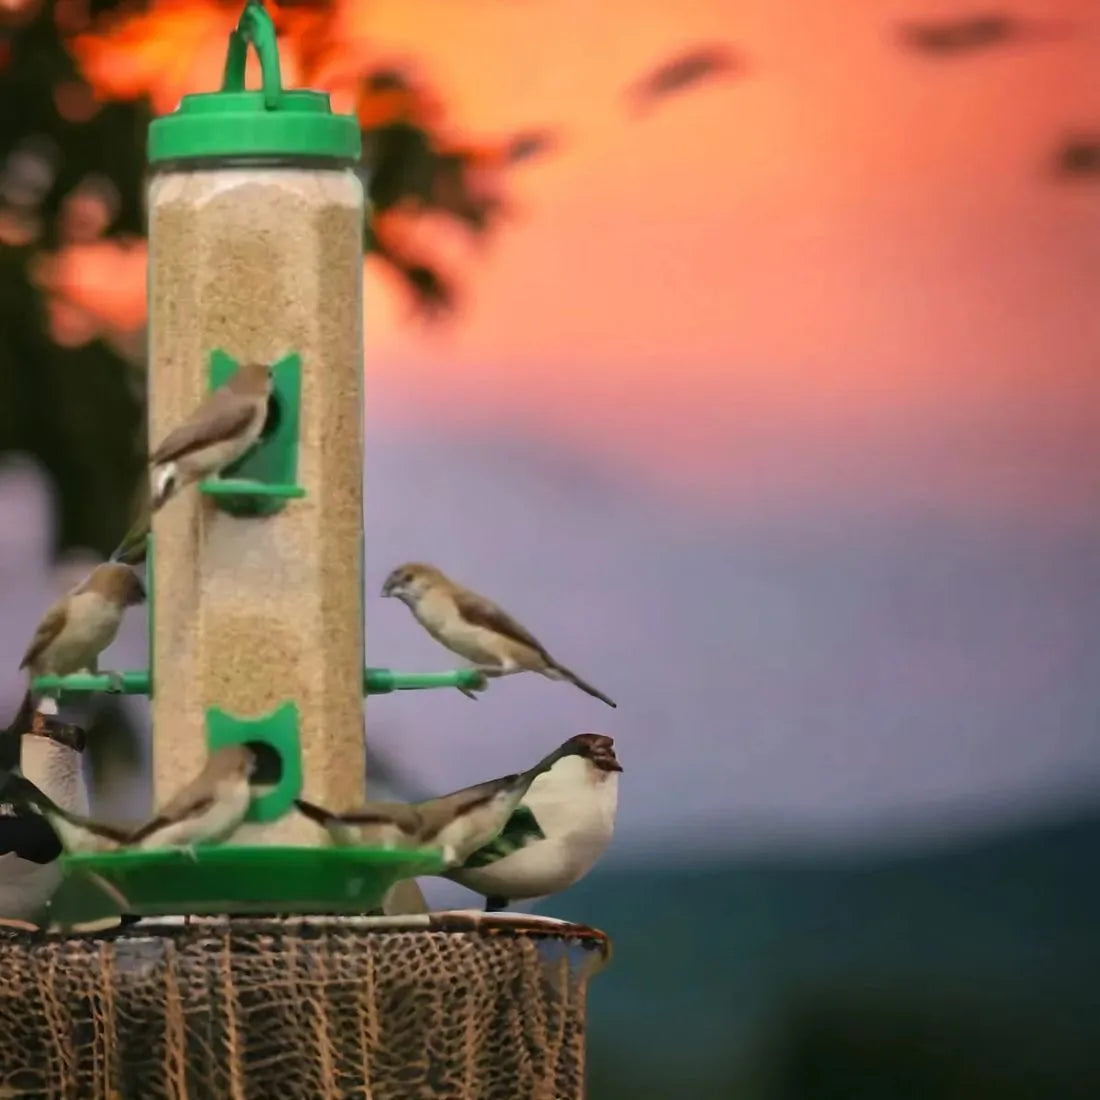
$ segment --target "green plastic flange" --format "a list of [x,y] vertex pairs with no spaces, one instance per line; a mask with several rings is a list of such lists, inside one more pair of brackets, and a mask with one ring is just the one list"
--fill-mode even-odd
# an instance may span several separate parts
[[[149,128],[147,154],[150,164],[181,160],[293,158],[354,163],[361,155],[361,133],[355,116],[333,113],[328,93],[304,90],[283,90],[275,28],[260,0],[247,0],[237,27],[230,34],[221,91],[183,96],[177,111],[153,121]],[[245,91],[246,58],[249,44],[254,48],[261,66],[262,91]]]
[[209,845],[196,847],[193,855],[176,849],[64,855],[60,858],[63,880],[50,905],[50,918],[68,925],[125,913],[147,916],[277,912],[282,914],[363,913],[380,907],[387,891],[401,879],[440,873],[445,866],[439,849],[390,849],[347,847],[308,847]]
[[[201,492],[214,498],[218,507],[233,515],[249,517],[271,515],[284,508],[286,500],[305,497],[305,489],[296,484],[300,416],[301,360],[297,354],[289,354],[272,365],[273,400],[276,408],[276,419],[273,427],[243,456],[224,471],[224,477],[204,480],[200,486]],[[208,372],[209,388],[214,389],[224,384],[238,368],[238,362],[220,348],[211,352]]]
[[208,708],[206,714],[208,748],[211,752],[227,746],[260,741],[277,753],[281,763],[281,777],[270,792],[253,800],[245,818],[246,822],[270,822],[282,817],[301,793],[302,771],[298,711],[294,703],[288,701],[266,716],[253,719],[241,719],[214,707]]

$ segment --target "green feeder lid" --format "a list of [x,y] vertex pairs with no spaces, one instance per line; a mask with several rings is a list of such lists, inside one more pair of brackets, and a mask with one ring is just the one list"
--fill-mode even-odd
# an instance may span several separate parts
[[[356,117],[332,112],[328,93],[305,90],[282,90],[279,59],[274,25],[260,0],[248,0],[237,26],[231,33],[221,91],[183,96],[177,111],[150,123],[147,152],[149,162],[225,157],[236,158],[298,157],[356,161],[361,154],[361,134]],[[247,48],[251,43],[261,63],[262,91],[248,91],[244,88]]]

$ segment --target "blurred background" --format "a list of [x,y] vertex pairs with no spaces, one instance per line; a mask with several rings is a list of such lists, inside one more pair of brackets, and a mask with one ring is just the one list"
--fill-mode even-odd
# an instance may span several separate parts
[[[1100,362],[1100,11],[1092,0],[1045,0],[994,8],[931,0],[750,0],[301,0],[275,6],[286,82],[325,88],[362,122],[374,211],[365,279],[367,597],[397,561],[424,557],[501,601],[566,661],[620,702],[614,713],[564,685],[515,677],[469,704],[451,691],[371,700],[367,722],[376,779],[411,797],[519,768],[582,729],[611,733],[625,769],[617,838],[603,862],[572,891],[526,908],[606,928],[617,951],[590,998],[591,1098],[645,1100],[1026,1100],[1100,1096],[1100,888],[1095,881],[1100,834]],[[237,0],[0,0],[0,702],[14,713],[23,685],[15,666],[45,605],[122,538],[144,466],[144,137],[149,118],[218,83]],[[149,800],[147,714],[136,700],[109,700],[86,713],[94,809],[138,816]],[[367,598],[368,664],[427,670],[452,663],[394,602]],[[106,665],[142,666],[146,624],[131,615]],[[435,905],[476,905],[459,887],[425,883]]]

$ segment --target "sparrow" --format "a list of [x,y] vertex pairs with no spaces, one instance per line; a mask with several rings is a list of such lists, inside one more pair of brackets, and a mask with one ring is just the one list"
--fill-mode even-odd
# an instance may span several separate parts
[[533,635],[490,600],[452,581],[437,568],[426,563],[407,563],[394,569],[387,578],[381,590],[382,597],[394,597],[405,603],[428,633],[447,648],[470,661],[486,675],[497,676],[523,671],[537,672],[552,680],[565,680],[611,707],[617,707],[611,699],[555,660]]
[[124,845],[128,836],[128,830],[96,821],[68,812],[54,802],[31,781],[8,770],[0,779],[0,801],[33,810],[47,822],[65,851],[69,853],[92,853],[114,851]]
[[201,843],[219,843],[233,833],[241,823],[249,807],[252,793],[250,783],[256,764],[256,756],[245,744],[225,746],[210,754],[201,773],[180,791],[152,818],[129,835],[125,844],[140,849],[176,847],[186,849],[194,857],[194,845]]
[[[108,562],[97,565],[87,577],[50,607],[41,621],[20,663],[20,669],[26,669],[30,678],[45,675],[63,676],[86,671],[92,674],[98,672],[98,655],[114,641],[126,608],[144,602],[146,595],[144,584],[134,570],[122,563]],[[30,684],[9,730],[20,736],[36,710]],[[118,673],[108,672],[108,677],[117,678]]]
[[446,872],[444,876],[486,897],[486,912],[506,908],[509,902],[558,893],[583,878],[602,854],[611,839],[617,807],[619,776],[622,770],[614,751],[612,737],[588,733],[573,737],[563,745],[547,769],[537,777],[497,837],[468,856],[461,865]]
[[433,846],[441,849],[446,867],[457,865],[499,833],[534,780],[554,762],[556,752],[525,772],[512,774],[470,786],[440,797],[413,803],[387,802],[367,803],[362,809],[343,814],[333,814],[304,800],[296,800],[298,810],[327,829],[334,842],[339,845],[372,844],[387,847]]
[[208,395],[186,422],[171,432],[150,455],[151,512],[155,512],[186,485],[220,473],[244,454],[260,437],[266,421],[272,389],[271,368],[266,364],[251,363],[240,366],[227,382]]

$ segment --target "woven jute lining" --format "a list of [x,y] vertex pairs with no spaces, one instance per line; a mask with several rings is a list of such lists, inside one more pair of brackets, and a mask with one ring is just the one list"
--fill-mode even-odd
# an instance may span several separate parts
[[131,1100],[298,1100],[570,1100],[582,1097],[586,980],[607,958],[607,939],[593,929],[551,922],[431,917],[407,920],[210,918],[175,924],[146,922],[113,932],[64,938],[0,929],[0,1097]]

